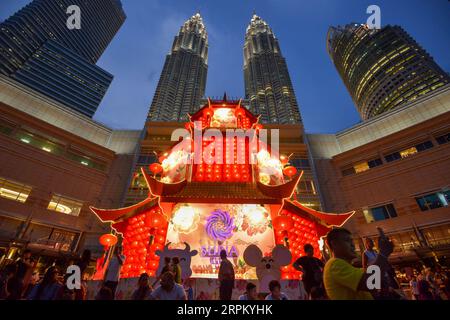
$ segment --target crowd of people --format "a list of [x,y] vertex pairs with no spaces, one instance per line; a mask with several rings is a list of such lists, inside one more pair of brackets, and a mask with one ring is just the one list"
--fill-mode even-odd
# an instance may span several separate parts
[[[356,253],[351,232],[343,228],[335,228],[327,234],[327,245],[332,255],[326,262],[314,256],[314,247],[307,243],[303,249],[305,254],[292,264],[295,269],[302,272],[302,279],[299,283],[299,293],[296,299],[326,300],[359,300],[363,299],[398,300],[406,299],[419,300],[450,300],[450,272],[440,269],[425,268],[399,277],[387,259],[393,251],[393,244],[380,228],[377,249],[372,239],[366,239],[366,249],[359,260]],[[87,296],[87,288],[83,281],[77,290],[68,285],[69,274],[61,274],[56,266],[48,267],[41,280],[35,270],[36,262],[32,257],[31,251],[25,250],[17,261],[6,266],[0,273],[0,299],[9,300],[85,300]],[[152,284],[148,273],[141,274],[131,300],[195,300],[192,286],[183,287],[182,271],[178,257],[165,257],[161,271]],[[122,253],[121,247],[117,245],[110,259],[102,285],[95,296],[95,300],[114,300],[119,282],[121,270],[126,258]],[[235,289],[235,274],[233,264],[229,261],[225,249],[220,254],[221,261],[218,274],[220,300],[231,300]],[[239,300],[289,300],[288,295],[283,292],[279,280],[271,280],[265,293],[259,292],[256,283],[248,282],[244,292],[239,296]],[[89,250],[85,250],[82,255],[75,263],[80,269],[81,275],[85,273],[91,261],[91,254]],[[376,287],[377,281],[373,281],[373,273],[369,272],[370,266],[378,266],[380,278]],[[410,295],[405,294],[405,286],[399,283],[399,279],[407,283],[406,289],[410,291]],[[202,299],[200,294],[196,299]]]
[[[57,267],[51,266],[47,268],[41,280],[35,269],[38,262],[33,258],[30,250],[24,250],[21,257],[14,263],[8,264],[0,273],[0,300],[19,300],[23,299],[30,300],[86,300],[86,286],[81,285],[79,289],[73,289],[68,287],[68,280],[69,274],[61,274]],[[85,250],[82,255],[75,264],[79,268],[81,275],[85,272],[91,261],[91,251]]]
[[413,300],[450,300],[450,271],[445,271],[447,272],[441,271],[433,272],[430,268],[426,268],[421,271],[417,272],[413,275],[409,277],[409,286],[412,296]]

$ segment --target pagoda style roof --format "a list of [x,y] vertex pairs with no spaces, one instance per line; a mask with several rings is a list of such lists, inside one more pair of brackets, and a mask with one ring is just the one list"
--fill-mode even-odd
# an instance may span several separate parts
[[317,228],[319,236],[325,235],[334,227],[340,227],[346,223],[355,213],[357,211],[352,211],[345,213],[327,213],[319,211],[307,207],[295,200],[293,201],[285,199],[284,203],[283,208],[288,210],[302,217],[311,219],[312,217],[317,223]]
[[190,116],[190,121],[197,121],[203,116],[204,110],[210,108],[214,109],[221,108],[240,109],[244,110],[245,114],[245,116],[249,118],[253,124],[254,123],[257,122],[259,118],[251,113],[247,108],[242,105],[241,104],[241,100],[237,101],[216,101],[209,99],[208,100],[208,104],[205,105],[201,108],[194,114]]
[[294,192],[297,185],[303,175],[303,171],[302,171],[294,177],[289,181],[281,185],[268,185],[264,184],[259,181],[256,182],[257,187],[263,194],[280,199],[290,198]]
[[125,220],[130,217],[132,217],[145,211],[146,211],[158,203],[158,198],[149,196],[149,197],[142,201],[134,205],[117,209],[104,209],[96,208],[92,206],[89,207],[92,212],[103,222],[107,222],[116,223],[120,221]]
[[178,202],[201,203],[266,203],[270,204],[281,203],[282,199],[265,194],[259,190],[256,184],[252,183],[227,183],[205,182],[191,182],[186,185],[186,187],[175,193],[161,197],[161,201],[166,202]]
[[[326,235],[328,231],[335,227],[340,227],[352,217],[355,211],[340,214],[334,213],[326,213],[309,208],[296,201],[287,200],[291,195],[295,187],[300,179],[301,173],[286,184],[279,186],[265,186],[269,188],[261,190],[257,184],[251,183],[228,183],[200,182],[188,182],[184,179],[181,183],[171,184],[163,183],[143,172],[150,189],[152,184],[157,185],[156,189],[151,189],[149,197],[142,201],[132,206],[116,209],[102,209],[90,207],[91,211],[103,222],[110,222],[118,232],[123,232],[123,228],[127,219],[146,211],[155,206],[164,203],[188,202],[191,203],[207,203],[266,204],[278,206],[280,210],[286,209],[302,217],[316,221],[317,230],[320,236]],[[154,195],[155,190],[160,190],[162,195]],[[280,198],[280,195],[288,194],[288,197]],[[274,192],[271,194],[267,192]]]
[[146,181],[152,196],[160,197],[162,202],[178,202],[201,203],[239,203],[262,204],[281,204],[284,198],[289,198],[293,193],[303,173],[298,174],[291,180],[284,184],[271,186],[262,184],[261,182],[253,183],[239,183],[195,182],[185,180],[175,183],[165,183],[148,174],[142,167],[141,171]]

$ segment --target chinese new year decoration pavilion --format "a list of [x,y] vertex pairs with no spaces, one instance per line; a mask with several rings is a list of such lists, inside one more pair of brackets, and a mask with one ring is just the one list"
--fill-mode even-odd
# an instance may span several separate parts
[[[138,277],[143,271],[154,277],[160,267],[161,255],[170,255],[172,249],[179,254],[187,253],[188,257],[180,260],[191,265],[183,266],[192,269],[192,277],[216,278],[218,269],[220,251],[225,250],[235,267],[237,279],[255,279],[254,270],[245,264],[242,257],[245,249],[252,244],[256,244],[264,254],[269,254],[276,245],[283,245],[290,250],[293,261],[303,254],[303,245],[309,243],[313,245],[316,255],[320,258],[319,241],[333,226],[341,226],[354,213],[332,214],[320,212],[304,206],[292,198],[303,172],[290,165],[288,157],[283,155],[276,158],[271,154],[271,148],[259,138],[264,126],[258,122],[258,118],[252,114],[237,101],[225,101],[211,101],[191,117],[190,121],[184,125],[185,137],[159,156],[159,161],[141,169],[149,191],[148,197],[143,201],[132,206],[113,210],[90,208],[104,222],[111,223],[113,229],[123,237],[122,244],[126,260],[122,270],[121,277]],[[289,265],[282,268],[282,279],[298,279],[301,275]],[[236,129],[253,133],[243,137],[227,135]],[[198,161],[195,152],[199,150],[204,152]],[[208,129],[214,129],[214,134],[208,134]],[[204,154],[217,161],[209,161]],[[256,140],[258,148],[252,149]]]

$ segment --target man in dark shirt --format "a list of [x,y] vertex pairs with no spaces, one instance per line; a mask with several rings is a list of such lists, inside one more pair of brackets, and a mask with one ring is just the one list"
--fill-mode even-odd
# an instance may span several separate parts
[[20,259],[16,262],[17,268],[16,277],[23,280],[27,274],[27,273],[32,267],[31,251],[27,249],[23,252],[23,253]]
[[23,292],[27,289],[28,285],[34,265],[33,266],[34,260],[33,262],[31,251],[27,249],[25,249],[22,254],[21,258],[20,259],[16,261],[17,270],[14,282],[15,283],[14,287],[16,286],[16,282],[18,282],[21,289],[20,288],[20,293],[19,298],[20,298]]
[[219,300],[231,300],[234,286],[235,276],[234,268],[231,262],[227,258],[227,253],[225,250],[221,250],[220,254],[221,262],[219,269],[218,278],[220,283],[219,294]]
[[22,288],[22,283],[17,276],[17,264],[9,264],[5,269],[6,276],[3,289],[2,287],[2,293],[0,297],[1,299],[12,300],[18,300],[21,298]]
[[296,260],[293,265],[295,269],[303,273],[302,280],[306,291],[312,300],[323,298],[324,294],[323,285],[323,269],[324,265],[322,261],[314,256],[314,247],[310,244],[305,244],[303,249],[306,254],[306,256],[301,257]]

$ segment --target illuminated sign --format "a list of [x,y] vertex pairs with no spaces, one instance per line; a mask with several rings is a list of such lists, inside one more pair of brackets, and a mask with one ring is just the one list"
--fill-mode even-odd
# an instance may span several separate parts
[[200,256],[204,258],[210,258],[210,263],[215,265],[219,265],[220,263],[220,251],[225,250],[227,254],[227,257],[233,258],[237,258],[239,256],[239,252],[237,248],[233,244],[230,248],[227,243],[227,245],[225,246],[220,245],[206,246],[202,246],[200,252]]
[[216,204],[178,203],[173,210],[172,216],[169,223],[166,242],[173,248],[182,249],[187,242],[193,250],[197,250],[199,254],[192,257],[191,265],[192,277],[217,278],[220,261],[220,251],[225,249],[228,258],[234,266],[237,279],[248,279],[255,278],[254,268],[246,265],[243,258],[243,253],[248,246],[252,244],[258,245],[264,253],[271,252],[276,243],[268,207],[257,204]]

